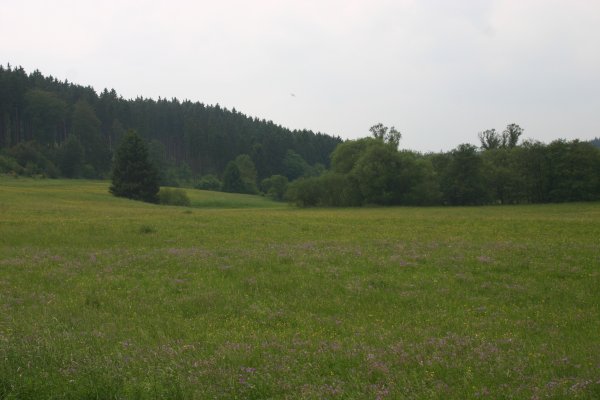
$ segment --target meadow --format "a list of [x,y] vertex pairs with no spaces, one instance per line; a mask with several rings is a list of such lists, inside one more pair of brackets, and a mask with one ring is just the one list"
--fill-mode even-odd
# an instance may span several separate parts
[[546,399],[600,399],[600,203],[480,207],[324,209],[298,209],[260,197],[188,190],[193,207],[157,206],[110,196],[107,182],[76,180],[37,180],[0,177],[0,399]]

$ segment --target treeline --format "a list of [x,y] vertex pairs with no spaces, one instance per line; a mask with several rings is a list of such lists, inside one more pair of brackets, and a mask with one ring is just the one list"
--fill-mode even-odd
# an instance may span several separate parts
[[306,130],[292,131],[268,121],[247,116],[235,110],[190,101],[138,98],[131,100],[124,99],[113,90],[104,90],[99,94],[92,88],[61,81],[37,71],[28,74],[20,67],[14,68],[0,65],[0,171],[31,175],[98,178],[104,178],[109,175],[114,152],[125,132],[132,128],[147,142],[152,160],[160,170],[162,184],[195,184],[204,177],[221,179],[228,163],[241,155],[247,155],[254,163],[258,180],[278,173],[292,179],[294,172],[288,170],[289,159],[301,159],[303,163],[318,169],[328,166],[330,152],[341,142],[339,138]]
[[342,142],[339,138],[309,131],[291,131],[271,122],[249,117],[237,111],[190,101],[145,99],[125,100],[113,90],[103,90],[99,95],[91,88],[44,76],[38,70],[28,75],[23,69],[0,66],[0,173],[76,178],[107,178],[110,174],[116,149],[128,130],[135,130],[145,140],[151,161],[160,174],[160,184],[171,186],[185,185],[205,189],[244,193],[262,193],[277,200],[287,200],[302,206],[421,205],[467,205],[533,203],[600,200],[600,157],[599,138],[588,142],[558,140],[548,144],[530,140],[519,143],[523,131],[517,124],[510,124],[501,133],[493,129],[479,133],[480,147],[463,143],[450,152],[425,154],[398,149],[402,134],[395,129],[378,124],[371,128],[372,137]]
[[536,203],[600,200],[600,149],[588,142],[557,140],[549,144],[533,141],[518,142],[523,131],[517,124],[510,124],[501,134],[492,129],[479,134],[481,148],[468,144],[462,144],[450,152],[425,154],[398,149],[399,133],[393,129],[389,131],[380,124],[372,127],[373,137],[350,141],[338,145],[331,157],[331,169],[317,177],[302,179],[292,182],[286,190],[286,198],[300,206],[420,205],[470,205]]

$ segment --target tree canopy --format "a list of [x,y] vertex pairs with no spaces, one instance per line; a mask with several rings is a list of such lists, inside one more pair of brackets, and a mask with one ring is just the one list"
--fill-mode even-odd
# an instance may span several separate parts
[[426,154],[397,149],[396,144],[385,139],[389,130],[380,123],[371,128],[372,137],[346,141],[338,145],[331,155],[331,170],[317,177],[300,179],[290,183],[286,197],[300,206],[355,206],[372,204],[383,205],[478,205],[600,200],[600,149],[587,142],[558,140],[546,145],[539,142],[526,141],[519,145],[518,141],[523,131],[517,124],[510,124],[500,135],[494,128],[480,133],[481,149],[469,144],[461,144],[449,152]]

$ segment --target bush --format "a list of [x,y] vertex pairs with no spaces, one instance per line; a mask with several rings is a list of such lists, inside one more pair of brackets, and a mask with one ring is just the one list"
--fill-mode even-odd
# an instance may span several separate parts
[[262,191],[266,194],[266,196],[274,200],[280,201],[283,200],[284,195],[287,189],[288,183],[287,177],[280,175],[274,175],[270,177],[265,179],[261,183],[261,187]]
[[246,191],[245,184],[242,178],[239,168],[235,162],[232,161],[227,164],[223,177],[222,191],[232,193],[245,193]]
[[324,189],[319,178],[301,178],[289,184],[285,195],[285,199],[301,207],[312,207],[322,205],[323,191]]
[[[20,143],[8,150],[7,154],[10,158],[15,160],[21,168],[21,173],[28,176],[36,176],[56,178],[60,175],[59,171],[50,158],[51,154],[44,154],[50,152],[44,150],[38,143],[32,141]],[[12,171],[19,173],[17,168]]]
[[159,203],[165,205],[186,206],[190,206],[191,204],[190,200],[185,191],[181,189],[161,188],[158,194],[159,199]]
[[362,196],[358,187],[357,183],[353,177],[345,174],[334,173],[330,172],[319,177],[318,180],[323,188],[321,204],[326,206],[341,207],[360,206],[363,201]]
[[360,206],[362,203],[362,197],[355,181],[351,176],[344,174],[329,172],[318,177],[304,178],[299,179],[289,184],[285,196],[286,200],[301,207],[321,206],[340,207]]
[[205,190],[219,191],[221,188],[221,181],[215,176],[210,174],[202,177],[199,181],[195,186],[196,189]]
[[0,155],[0,173],[13,173],[18,175],[23,174],[23,169],[14,158],[8,156]]

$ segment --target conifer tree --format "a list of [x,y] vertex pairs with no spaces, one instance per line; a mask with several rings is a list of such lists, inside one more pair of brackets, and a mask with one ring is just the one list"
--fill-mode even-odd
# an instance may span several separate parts
[[112,184],[109,190],[113,195],[153,203],[157,203],[159,190],[158,175],[156,170],[152,163],[149,161],[147,148],[142,139],[133,131],[129,131],[123,140],[117,151],[115,158],[112,175]]

